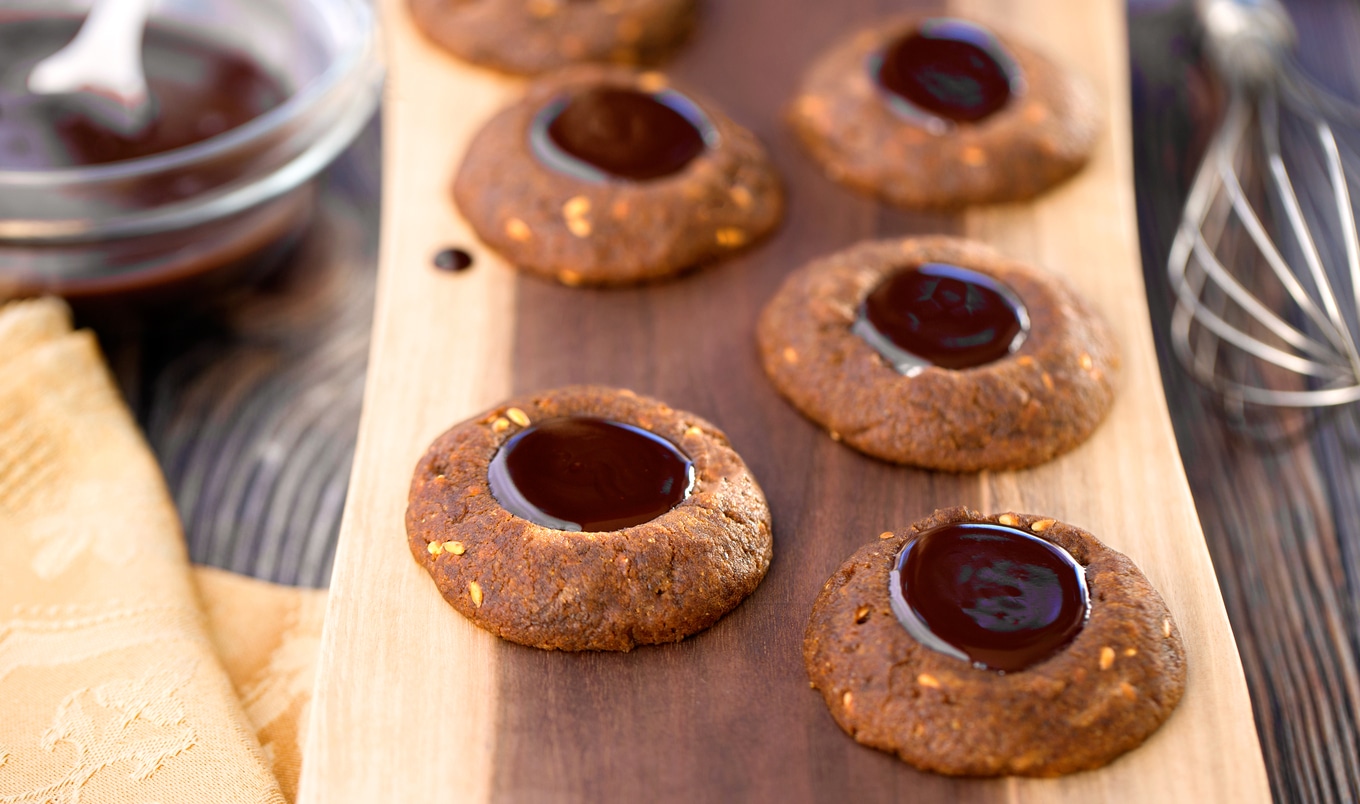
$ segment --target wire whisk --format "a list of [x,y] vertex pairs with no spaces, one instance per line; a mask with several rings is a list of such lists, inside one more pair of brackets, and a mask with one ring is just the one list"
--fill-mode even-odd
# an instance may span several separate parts
[[1360,244],[1353,193],[1360,175],[1360,153],[1354,140],[1360,129],[1360,111],[1316,84],[1294,60],[1295,32],[1289,17],[1276,0],[1201,0],[1196,7],[1205,30],[1208,53],[1230,89],[1226,112],[1195,177],[1168,260],[1168,273],[1177,300],[1170,330],[1177,357],[1198,381],[1219,393],[1231,409],[1252,405],[1291,408],[1332,407],[1360,401]]

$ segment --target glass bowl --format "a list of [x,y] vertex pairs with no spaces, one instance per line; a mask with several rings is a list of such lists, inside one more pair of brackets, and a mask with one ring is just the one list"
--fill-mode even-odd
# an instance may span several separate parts
[[[181,299],[185,291],[240,281],[242,274],[258,273],[297,239],[310,218],[314,193],[309,181],[353,140],[375,111],[383,74],[373,9],[368,0],[157,0],[150,24],[246,56],[284,86],[285,101],[237,127],[177,149],[105,164],[47,169],[0,169],[0,298],[55,293],[74,301],[109,299]],[[27,20],[84,16],[91,0],[0,0],[0,25]]]

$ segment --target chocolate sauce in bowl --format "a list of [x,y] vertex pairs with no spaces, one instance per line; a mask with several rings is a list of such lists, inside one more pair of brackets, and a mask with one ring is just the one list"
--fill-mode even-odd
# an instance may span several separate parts
[[150,24],[144,35],[143,63],[150,92],[155,104],[155,118],[143,131],[127,137],[84,116],[76,100],[60,97],[29,94],[24,84],[34,64],[64,46],[75,36],[80,21],[67,18],[0,20],[0,170],[36,170],[97,165],[145,157],[195,144],[248,122],[282,103],[288,95],[283,86],[251,59],[212,42]]

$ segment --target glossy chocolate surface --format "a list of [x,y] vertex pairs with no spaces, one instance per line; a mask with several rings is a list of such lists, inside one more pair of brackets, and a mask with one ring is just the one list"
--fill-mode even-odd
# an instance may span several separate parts
[[990,523],[961,523],[938,527],[920,534],[901,551],[891,574],[893,610],[912,635],[929,647],[990,669],[1008,672],[1020,671],[1046,660],[1068,645],[1083,628],[1091,606],[1083,568],[1062,548],[1023,531]]
[[610,176],[636,181],[657,179],[677,173],[703,152],[706,146],[705,134],[690,117],[697,112],[674,91],[652,94],[614,87],[596,87],[577,93],[556,110],[546,128],[547,138],[566,155]]
[[687,498],[694,478],[692,462],[669,441],[632,425],[591,417],[565,417],[538,422],[509,439],[500,449],[489,467],[489,480],[493,496],[511,513],[544,526],[564,530],[598,532],[618,530],[653,520]]
[[472,267],[474,260],[473,256],[465,250],[460,248],[447,248],[438,252],[433,259],[433,263],[436,268],[442,270],[456,272],[464,271]]
[[890,275],[869,293],[861,307],[853,329],[902,373],[911,376],[926,365],[958,370],[984,365],[1009,355],[1022,344],[1029,330],[1028,312],[1014,292],[986,274],[949,264],[928,263],[909,267]]
[[35,96],[25,89],[26,77],[36,62],[63,47],[75,34],[79,21],[71,19],[36,19],[0,22],[0,170],[36,170],[102,164],[148,156],[194,144],[244,124],[282,103],[287,96],[282,86],[248,58],[208,42],[151,25],[144,38],[144,66],[156,116],[144,131],[127,137],[87,118],[69,98]]
[[1012,60],[990,34],[978,26],[958,20],[928,20],[915,30],[889,44],[882,52],[876,75],[880,85],[919,110],[949,121],[966,123],[979,121],[997,112],[1009,102],[1014,92],[1017,71]]

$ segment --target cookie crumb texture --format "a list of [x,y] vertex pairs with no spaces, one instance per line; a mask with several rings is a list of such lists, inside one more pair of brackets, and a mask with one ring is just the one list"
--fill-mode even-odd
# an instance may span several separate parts
[[852,34],[837,43],[809,69],[787,117],[801,144],[834,180],[893,204],[910,208],[955,208],[963,205],[1027,200],[1078,173],[1091,156],[1103,127],[1099,99],[1086,80],[1004,35],[996,36],[1018,65],[1026,90],[1000,110],[976,122],[961,122],[940,134],[906,120],[892,109],[867,66],[872,54],[919,27],[925,16],[901,17]]
[[1059,521],[1036,531],[1043,518],[1021,514],[1004,515],[1020,527],[1066,549],[1086,570],[1092,606],[1089,620],[1071,644],[1050,659],[1021,671],[1001,675],[927,648],[913,639],[893,614],[889,598],[889,574],[895,557],[915,534],[943,525],[965,522],[1003,523],[1003,518],[961,508],[938,511],[889,540],[873,539],[834,572],[815,602],[805,636],[804,659],[813,688],[819,690],[838,725],[859,743],[891,753],[923,770],[952,775],[983,776],[1054,776],[1103,766],[1143,742],[1170,716],[1184,693],[1186,666],[1183,642],[1160,596],[1130,559],[1105,546],[1087,532]]
[[697,0],[599,0],[593,3],[570,0],[408,0],[414,23],[434,42],[464,60],[512,74],[534,75],[581,62],[609,62],[627,65],[653,65],[670,56],[690,36],[697,20]]
[[[1119,362],[1117,345],[1104,322],[1064,282],[1003,256],[984,245],[948,236],[865,242],[812,262],[792,274],[763,311],[756,330],[763,366],[773,385],[802,413],[857,450],[884,460],[944,471],[1006,470],[1037,465],[1073,448],[1089,437],[1113,405]],[[1030,333],[1018,350],[998,361],[959,371],[930,366],[914,377],[904,377],[851,329],[861,302],[881,281],[903,267],[931,262],[957,265],[987,274],[1012,289],[1026,306],[1031,322]]]
[[493,116],[472,140],[454,183],[453,192],[458,208],[481,239],[517,268],[570,285],[625,285],[661,279],[730,256],[771,232],[783,215],[783,196],[778,176],[757,138],[704,100],[685,94],[708,119],[718,139],[674,175],[643,181],[615,179],[594,182],[547,166],[532,152],[529,131],[536,115],[546,104],[596,88],[606,87],[650,93],[666,87],[665,76],[616,68],[587,66],[568,70],[533,83],[524,98]]
[[[628,391],[592,386],[573,386],[513,399],[453,427],[433,443],[415,470],[405,519],[409,545],[415,560],[428,571],[448,603],[479,626],[510,641],[544,649],[626,651],[637,645],[678,641],[713,624],[750,594],[764,577],[772,556],[771,518],[761,489],[721,431],[698,417]],[[564,416],[593,416],[635,425],[670,440],[692,459],[696,479],[690,495],[670,511],[649,522],[609,533],[567,532],[541,526],[512,515],[490,494],[487,468],[502,444],[529,423]]]

